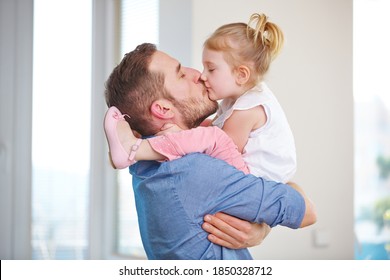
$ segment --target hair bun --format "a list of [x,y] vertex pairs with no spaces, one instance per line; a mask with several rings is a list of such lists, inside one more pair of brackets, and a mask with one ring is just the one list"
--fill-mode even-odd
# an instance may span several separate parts
[[277,25],[273,23],[268,21],[268,17],[264,14],[255,13],[251,15],[251,16],[247,25],[247,35],[249,39],[252,38],[254,43],[255,47],[263,46],[269,48],[272,54],[272,56],[276,56],[278,54],[282,47],[284,39],[283,34],[281,30]]

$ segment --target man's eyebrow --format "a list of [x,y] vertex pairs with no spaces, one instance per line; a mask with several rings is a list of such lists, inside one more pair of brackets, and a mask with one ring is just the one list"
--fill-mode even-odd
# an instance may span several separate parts
[[178,63],[177,67],[176,68],[176,73],[178,74],[180,72],[181,68],[181,63]]

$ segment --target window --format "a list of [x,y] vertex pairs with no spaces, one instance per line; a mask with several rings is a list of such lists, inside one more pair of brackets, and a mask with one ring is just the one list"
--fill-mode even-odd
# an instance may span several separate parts
[[33,166],[32,181],[32,259],[85,259],[88,251],[88,215],[90,139],[91,57],[91,39],[92,1],[64,0],[34,0],[34,6],[33,103],[33,133],[32,156]]
[[[91,219],[89,213],[92,203],[89,191],[90,187],[89,177],[91,173],[90,157],[91,141],[91,93],[92,11],[93,1],[35,0],[34,7],[33,125],[32,159],[33,163],[32,178],[32,234],[31,238],[33,259],[82,259],[89,258],[90,242],[101,247],[92,256],[110,258],[120,255],[133,258],[146,258],[139,233],[132,189],[131,177],[127,169],[118,173],[117,209],[113,209],[115,217],[102,218],[97,224],[99,235],[88,231]],[[158,0],[124,0],[118,2],[120,13],[120,51],[121,57],[142,42],[158,43]],[[116,217],[118,227],[112,234],[116,236],[113,245],[110,238],[112,231],[101,233],[103,229],[113,222]],[[100,21],[96,28],[101,28],[104,21]],[[97,14],[95,20],[99,20],[101,14]],[[100,13],[104,5],[99,5]],[[113,69],[109,64],[109,73]],[[115,20],[109,16],[107,20]],[[89,239],[92,235],[93,242]]]
[[354,95],[355,117],[355,231],[357,239],[355,253],[355,259],[390,259],[390,93],[390,87],[388,81],[388,66],[390,62],[390,38],[386,35],[390,20],[388,13],[390,6],[390,2],[386,0],[354,0]]
[[[154,43],[158,46],[158,39],[159,4],[159,0],[122,0],[121,4],[120,43],[120,48],[121,58],[128,52],[134,50],[136,46],[144,42]],[[134,201],[132,186],[132,179],[127,168],[118,172],[118,208],[118,221],[117,250],[119,254],[136,258],[145,258],[145,254],[139,232],[137,216]]]

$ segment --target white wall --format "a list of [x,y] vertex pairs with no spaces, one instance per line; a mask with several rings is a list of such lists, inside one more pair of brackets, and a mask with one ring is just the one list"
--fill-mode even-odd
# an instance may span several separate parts
[[173,56],[177,59],[184,65],[191,65],[192,55],[191,57],[193,47],[191,39],[192,37],[190,30],[192,25],[192,0],[160,0],[159,5],[159,49]]
[[201,56],[203,40],[216,28],[223,24],[237,21],[246,22],[253,12],[263,12],[283,29],[285,36],[285,44],[281,55],[274,61],[267,79],[268,83],[281,103],[285,110],[296,139],[298,162],[298,170],[295,181],[300,184],[315,203],[318,211],[318,223],[312,227],[295,231],[283,228],[275,228],[263,244],[252,250],[254,257],[261,259],[353,259],[353,107],[352,84],[352,0],[271,0],[212,0],[193,0],[192,42],[193,46],[193,66],[201,70]]

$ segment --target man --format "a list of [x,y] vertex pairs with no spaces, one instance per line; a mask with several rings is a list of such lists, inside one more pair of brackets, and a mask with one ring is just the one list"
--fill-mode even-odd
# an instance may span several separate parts
[[[296,184],[291,186],[268,181],[248,175],[221,161],[202,154],[195,153],[174,161],[161,163],[149,161],[139,162],[130,168],[133,179],[133,185],[142,240],[148,259],[252,259],[247,248],[235,249],[227,248],[220,245],[234,243],[233,239],[240,235],[235,229],[241,230],[242,223],[234,217],[258,224],[266,223],[270,226],[282,225],[294,228],[302,227],[315,223],[316,217],[313,206]],[[142,44],[132,52],[126,55],[119,65],[114,69],[106,84],[106,99],[108,106],[115,106],[124,114],[129,115],[128,121],[133,129],[144,136],[154,135],[162,130],[168,124],[175,124],[184,129],[196,127],[217,109],[217,103],[208,98],[207,90],[200,79],[200,72],[190,68],[183,67],[178,61],[164,53],[156,50],[153,44]],[[203,218],[206,213],[220,213],[215,216],[206,215],[206,219],[211,218],[203,227],[212,234],[215,244],[207,240],[207,233],[202,229]],[[252,229],[261,233],[260,240],[267,234],[267,226],[261,226]]]

